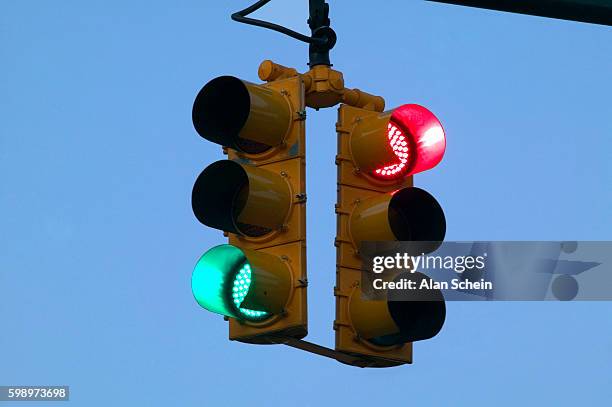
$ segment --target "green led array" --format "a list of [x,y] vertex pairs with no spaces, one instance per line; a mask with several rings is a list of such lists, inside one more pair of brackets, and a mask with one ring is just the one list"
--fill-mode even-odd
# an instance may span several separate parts
[[264,311],[253,310],[241,307],[241,305],[248,293],[251,282],[251,268],[249,264],[245,263],[236,275],[233,283],[232,294],[233,301],[237,309],[244,315],[249,318],[253,318],[258,319],[266,316],[268,313]]

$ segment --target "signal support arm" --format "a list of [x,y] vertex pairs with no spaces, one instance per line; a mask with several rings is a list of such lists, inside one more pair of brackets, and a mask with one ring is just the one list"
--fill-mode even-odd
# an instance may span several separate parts
[[[340,103],[344,103],[351,106],[370,110],[380,112],[384,110],[385,102],[382,97],[367,93],[358,89],[351,89],[345,88],[343,76],[341,72],[332,69],[327,65],[317,65],[312,67],[309,71],[301,75],[304,82],[306,95],[306,105],[316,109],[330,107]],[[269,60],[265,60],[261,64],[258,71],[259,78],[264,81],[270,81],[300,75],[294,68],[289,68],[273,62]]]
[[612,0],[524,0],[520,1],[512,0],[427,0],[437,2],[502,11],[545,17],[546,17],[612,26]]

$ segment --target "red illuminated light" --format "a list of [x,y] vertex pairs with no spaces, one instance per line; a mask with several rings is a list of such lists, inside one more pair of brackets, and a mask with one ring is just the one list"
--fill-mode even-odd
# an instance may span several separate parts
[[399,107],[393,111],[388,126],[387,136],[390,148],[394,155],[394,160],[383,167],[372,171],[375,177],[383,179],[395,179],[412,175],[432,168],[440,162],[445,152],[446,143],[444,130],[440,122],[433,113],[424,107],[416,104],[407,104]]
[[397,158],[393,164],[377,169],[374,171],[376,175],[382,178],[396,178],[402,176],[408,169],[408,162],[410,150],[409,141],[400,127],[392,120],[388,124],[388,130],[387,135],[391,149]]

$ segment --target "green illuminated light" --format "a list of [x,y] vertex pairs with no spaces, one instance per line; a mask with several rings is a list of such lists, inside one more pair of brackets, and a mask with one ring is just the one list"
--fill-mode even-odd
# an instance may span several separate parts
[[250,266],[247,262],[239,271],[234,279],[233,288],[233,301],[235,305],[243,315],[247,316],[247,317],[259,319],[267,315],[268,313],[264,311],[251,310],[246,308],[240,307],[249,290],[251,282],[251,270]]
[[211,249],[202,256],[196,265],[192,277],[192,291],[197,302],[203,307],[213,312],[231,317],[252,320],[260,320],[269,316],[269,312],[241,307],[242,303],[248,295],[252,280],[252,273],[251,266],[241,249],[231,245],[221,245]]

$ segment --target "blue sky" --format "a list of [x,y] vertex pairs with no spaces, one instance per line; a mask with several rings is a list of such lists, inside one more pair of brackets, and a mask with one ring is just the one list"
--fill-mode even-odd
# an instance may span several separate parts
[[[612,330],[611,303],[450,303],[444,331],[432,340],[416,344],[414,365],[390,369],[357,369],[281,346],[256,346],[229,342],[223,318],[200,309],[190,294],[190,276],[195,261],[205,250],[224,241],[220,232],[201,226],[190,211],[190,192],[196,176],[207,164],[223,157],[219,148],[198,137],[191,125],[191,105],[200,86],[218,75],[229,74],[256,82],[258,64],[266,58],[305,71],[308,46],[277,33],[232,22],[228,16],[250,2],[172,1],[4,1],[0,5],[0,274],[0,384],[71,385],[71,405],[216,406],[323,405],[389,403],[405,405],[603,405],[611,399]],[[347,85],[385,96],[388,107],[415,102],[429,107],[444,123],[449,143],[443,163],[414,181],[437,197],[446,212],[449,240],[610,240],[612,189],[612,28],[415,1],[331,1],[331,19],[340,40],[330,55],[335,68],[343,72]],[[333,346],[335,236],[335,109],[309,111],[307,129],[309,312],[311,341]],[[306,33],[307,1],[275,0],[257,14]]]

